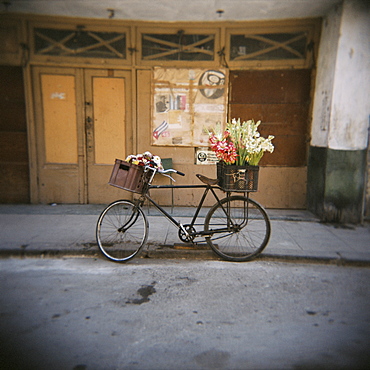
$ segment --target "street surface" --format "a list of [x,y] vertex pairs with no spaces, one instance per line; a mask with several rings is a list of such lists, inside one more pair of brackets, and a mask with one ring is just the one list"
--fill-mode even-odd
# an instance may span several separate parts
[[367,369],[370,363],[370,268],[307,264],[262,262],[236,263],[217,261],[164,260],[140,259],[121,265],[99,258],[65,258],[61,259],[0,259],[0,301],[1,369],[187,369]]

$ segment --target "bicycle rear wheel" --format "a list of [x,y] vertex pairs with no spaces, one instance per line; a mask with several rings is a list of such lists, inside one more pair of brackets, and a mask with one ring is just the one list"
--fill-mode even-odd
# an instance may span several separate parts
[[143,211],[132,202],[127,200],[120,200],[112,203],[105,208],[99,217],[96,228],[96,237],[99,248],[104,255],[111,260],[118,262],[124,262],[138,255],[146,242],[148,233],[148,224],[147,219]]
[[271,226],[268,216],[263,207],[253,200],[243,196],[232,196],[223,199],[212,207],[206,217],[204,225],[204,232],[214,231],[211,235],[206,237],[207,243],[216,254],[226,260],[238,262],[242,262],[250,260],[258,256],[266,246],[269,240],[271,231]]

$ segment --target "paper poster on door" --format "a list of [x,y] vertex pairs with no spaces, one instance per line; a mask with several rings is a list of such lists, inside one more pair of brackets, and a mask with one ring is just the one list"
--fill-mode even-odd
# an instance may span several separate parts
[[212,129],[216,124],[222,124],[226,121],[227,95],[227,72],[223,69],[216,70],[190,69],[177,69],[155,68],[153,72],[152,87],[152,144],[166,146],[208,146],[208,130]]

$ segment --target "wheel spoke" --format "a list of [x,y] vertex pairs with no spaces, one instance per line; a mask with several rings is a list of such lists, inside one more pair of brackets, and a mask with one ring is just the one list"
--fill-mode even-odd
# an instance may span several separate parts
[[123,262],[132,258],[138,254],[146,242],[147,238],[148,224],[145,216],[141,209],[136,207],[131,201],[116,201],[111,204],[103,211],[98,220],[96,232],[98,245],[103,254],[108,258],[114,261]]
[[[206,237],[207,242],[214,251],[224,259],[235,261],[246,261],[254,258],[262,252],[268,242],[270,234],[270,223],[267,215],[263,208],[256,202],[243,196],[232,196],[221,201],[222,206],[217,203],[209,212],[205,221],[205,232],[210,231],[215,231],[211,237]],[[229,216],[229,220],[224,211],[226,209]],[[230,224],[235,226],[227,228]]]

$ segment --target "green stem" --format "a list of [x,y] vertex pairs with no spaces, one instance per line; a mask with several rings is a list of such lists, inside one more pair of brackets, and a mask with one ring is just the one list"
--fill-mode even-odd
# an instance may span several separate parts
[[237,158],[237,165],[245,165],[246,163],[246,158],[248,153],[246,149],[239,149],[238,152],[239,156]]
[[259,162],[261,159],[264,153],[262,152],[264,151],[260,151],[259,153],[251,155],[249,162],[249,165],[256,166],[260,163]]

